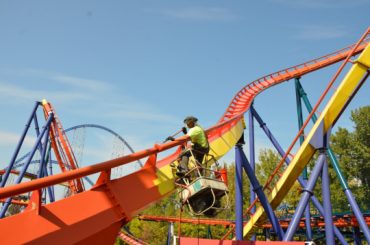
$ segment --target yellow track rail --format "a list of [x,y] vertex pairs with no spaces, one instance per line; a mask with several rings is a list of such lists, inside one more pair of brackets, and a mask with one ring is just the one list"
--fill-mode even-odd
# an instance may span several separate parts
[[[322,129],[324,134],[328,132],[339,116],[342,110],[365,75],[367,73],[370,66],[370,45],[368,45],[357,60],[353,65],[330,100],[298,151],[285,171],[273,189],[268,197],[268,199],[273,209],[274,209],[279,205],[312,157],[316,150],[310,143],[316,133]],[[243,235],[244,237],[252,233],[254,226],[267,218],[263,208],[259,207],[243,229]]]

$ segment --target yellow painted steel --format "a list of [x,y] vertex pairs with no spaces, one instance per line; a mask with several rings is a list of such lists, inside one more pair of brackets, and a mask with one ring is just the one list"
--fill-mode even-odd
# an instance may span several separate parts
[[[240,138],[243,132],[244,128],[241,119],[235,125],[215,139],[210,142],[210,150],[209,154],[213,155],[217,159],[218,159],[225,155],[231,148],[235,146],[235,145]],[[154,180],[154,185],[158,186],[158,189],[161,195],[166,195],[171,191],[175,189],[174,178],[175,177],[169,163],[166,165],[156,170],[157,179]]]
[[[281,178],[279,180],[268,197],[268,199],[273,209],[275,209],[281,202],[301,173],[304,168],[312,157],[316,150],[309,143],[320,126],[323,122],[323,130],[325,134],[328,131],[339,116],[341,111],[366,73],[370,66],[370,45],[368,45],[357,60],[353,65],[330,100],[322,113],[303,143],[295,156]],[[262,207],[259,207],[253,216],[243,228],[243,235],[244,237],[250,234],[255,226],[266,219],[266,215]]]
[[239,120],[239,122],[233,127],[225,133],[211,142],[210,143],[210,150],[209,154],[213,155],[216,159],[220,159],[223,156],[233,147],[234,147],[242,135],[244,128],[242,121],[243,120]]

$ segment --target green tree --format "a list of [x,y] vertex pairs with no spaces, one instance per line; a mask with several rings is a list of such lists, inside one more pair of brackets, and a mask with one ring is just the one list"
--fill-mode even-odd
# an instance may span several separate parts
[[[358,203],[362,209],[369,209],[370,181],[369,177],[370,167],[370,105],[353,110],[351,113],[351,119],[354,124],[354,130],[351,132],[344,128],[340,127],[336,133],[331,136],[331,146],[340,164],[341,169],[348,182],[350,188],[356,197]],[[343,194],[336,193],[334,190],[333,194],[341,198],[339,199],[335,199],[339,207],[344,211],[348,211],[348,206]],[[334,181],[338,183],[335,179]]]
[[[275,170],[282,158],[277,152],[271,149],[262,149],[259,153],[259,161],[256,168],[256,175],[259,180],[261,185],[264,185]],[[291,208],[297,205],[299,201],[301,190],[300,186],[298,182],[296,182],[291,189],[287,195],[284,199],[282,205],[287,206]],[[281,175],[286,168],[285,163],[275,176],[269,186],[272,188],[276,183],[279,179]],[[266,195],[270,195],[268,189],[266,189],[265,192]]]
[[[356,197],[356,199],[362,209],[369,209],[370,183],[369,176],[370,168],[370,106],[365,106],[351,112],[351,119],[354,124],[354,130],[351,132],[347,129],[339,127],[337,131],[331,135],[331,146],[340,164],[341,169],[347,180],[351,189]],[[135,218],[128,225],[131,232],[137,237],[151,244],[164,244],[167,237],[168,223],[164,222],[156,222],[142,221]],[[259,152],[258,162],[256,164],[256,175],[262,187],[275,169],[281,158],[277,152],[270,149],[264,149]],[[181,236],[208,238],[210,228],[214,239],[220,239],[228,229],[221,226],[211,226],[209,229],[207,225],[197,224],[195,225],[182,223],[181,226]],[[344,194],[332,165],[328,158],[331,189],[331,198],[334,212],[348,211],[348,202]],[[179,207],[176,201],[179,198],[174,194],[156,203],[144,210],[143,214],[157,215],[162,216],[175,216],[179,217]],[[227,169],[230,206],[230,210],[219,213],[216,218],[218,219],[235,220],[235,163],[229,164],[224,164]],[[295,208],[298,203],[301,196],[301,186],[296,182],[285,198],[282,204],[287,205],[291,208]],[[250,183],[243,169],[243,201],[244,211],[249,207],[249,187]],[[315,190],[315,196],[321,200],[321,180],[319,177]],[[279,172],[273,180],[271,187],[278,181],[285,168],[285,165]],[[311,169],[316,161],[318,155],[316,154],[307,166]],[[194,218],[186,212],[185,206],[181,217]],[[178,230],[180,224],[175,224],[175,234]],[[264,192],[268,195],[268,189]]]

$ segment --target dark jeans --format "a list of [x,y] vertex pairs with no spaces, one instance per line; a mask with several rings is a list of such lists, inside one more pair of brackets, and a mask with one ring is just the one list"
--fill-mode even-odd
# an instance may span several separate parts
[[209,147],[205,148],[196,144],[192,146],[191,151],[189,150],[184,151],[180,156],[181,157],[180,166],[180,170],[185,170],[183,171],[188,172],[188,164],[190,156],[193,154],[197,164],[200,167],[202,167],[203,160],[205,155],[209,152]]

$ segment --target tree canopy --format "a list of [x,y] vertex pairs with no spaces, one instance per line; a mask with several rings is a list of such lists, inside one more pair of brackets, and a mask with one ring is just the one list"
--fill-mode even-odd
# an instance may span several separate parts
[[[370,106],[365,106],[352,111],[350,118],[354,125],[352,130],[340,127],[336,132],[332,134],[330,145],[340,163],[340,167],[344,175],[348,182],[349,187],[354,194],[359,205],[362,210],[369,210],[370,182],[370,116]],[[152,244],[164,244],[167,238],[168,224],[165,222],[157,222],[141,221],[135,217],[128,225],[131,232],[137,237]],[[263,185],[271,174],[281,159],[280,155],[275,151],[271,149],[264,149],[259,152],[258,161],[256,164],[256,175],[261,185]],[[181,232],[182,236],[209,238],[211,234],[213,238],[220,239],[228,229],[222,226],[216,226],[181,224]],[[342,189],[338,179],[328,158],[330,175],[331,193],[331,199],[334,212],[341,212],[350,211],[347,200]],[[174,194],[169,197],[154,204],[142,213],[146,214],[164,216],[179,216],[180,211],[177,194]],[[235,210],[235,197],[234,178],[235,168],[234,163],[224,164],[227,169],[230,193],[229,194],[231,206],[229,211],[222,212],[215,218],[231,220],[235,219],[234,208]],[[301,189],[298,183],[295,183],[291,190],[284,200],[282,206],[291,208],[295,208],[299,201],[301,194]],[[245,210],[249,205],[249,181],[246,175],[243,176],[243,204]],[[315,190],[315,195],[321,200],[321,183],[320,179]],[[183,212],[181,217],[192,217],[188,213]],[[178,224],[175,224],[175,231],[178,231]],[[315,159],[314,158],[310,164],[311,167]]]

